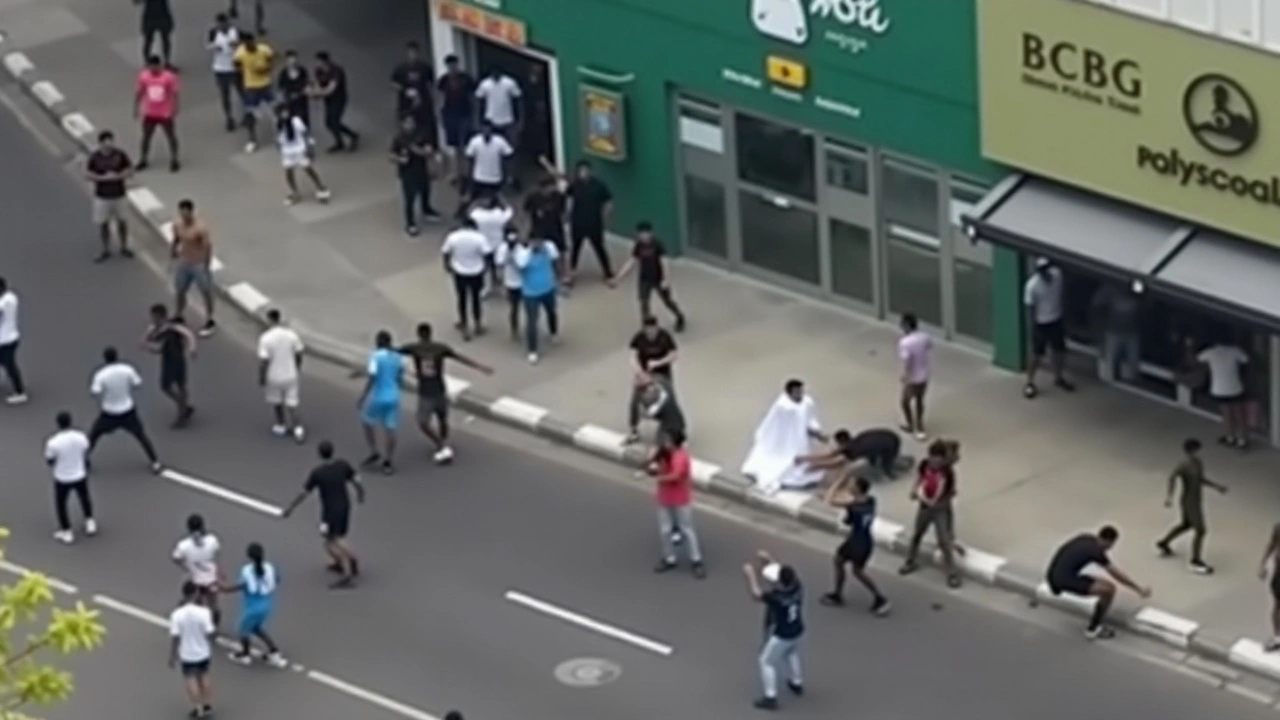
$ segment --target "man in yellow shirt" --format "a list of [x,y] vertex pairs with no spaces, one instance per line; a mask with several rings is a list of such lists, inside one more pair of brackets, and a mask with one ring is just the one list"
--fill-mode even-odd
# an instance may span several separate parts
[[243,106],[245,111],[244,124],[248,137],[246,152],[253,152],[257,146],[256,126],[259,115],[269,116],[273,100],[273,75],[274,52],[266,43],[257,41],[254,35],[246,33],[241,36],[241,42],[234,54],[234,60],[240,73]]

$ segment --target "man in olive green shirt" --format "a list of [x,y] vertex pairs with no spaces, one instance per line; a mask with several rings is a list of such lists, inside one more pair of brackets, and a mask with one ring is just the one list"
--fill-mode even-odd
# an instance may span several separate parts
[[1204,517],[1203,491],[1205,486],[1226,494],[1227,487],[1212,481],[1205,476],[1204,465],[1199,455],[1202,445],[1198,439],[1190,438],[1183,442],[1184,458],[1169,476],[1165,507],[1171,507],[1175,490],[1181,480],[1181,495],[1180,499],[1181,521],[1155,544],[1162,555],[1166,557],[1174,555],[1170,545],[1174,540],[1189,531],[1193,532],[1192,553],[1189,569],[1200,574],[1212,574],[1213,568],[1204,562],[1202,556],[1203,544],[1207,529]]

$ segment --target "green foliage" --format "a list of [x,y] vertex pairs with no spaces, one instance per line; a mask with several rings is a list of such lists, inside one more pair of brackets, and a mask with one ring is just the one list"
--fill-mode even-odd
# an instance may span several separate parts
[[[0,720],[36,720],[22,711],[33,706],[48,706],[68,700],[74,689],[73,675],[54,664],[60,657],[93,650],[103,643],[105,629],[99,620],[99,612],[78,601],[70,608],[59,607],[47,577],[38,573],[28,573],[14,583],[0,586]],[[9,532],[0,527],[0,559]]]

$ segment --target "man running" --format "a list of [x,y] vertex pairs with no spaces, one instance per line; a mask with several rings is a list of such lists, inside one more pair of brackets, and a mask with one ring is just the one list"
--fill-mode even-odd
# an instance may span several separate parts
[[889,612],[891,605],[865,571],[874,549],[872,529],[877,509],[876,499],[870,493],[870,482],[862,477],[854,479],[847,476],[830,486],[825,496],[825,501],[834,507],[843,508],[845,512],[845,523],[849,529],[848,538],[837,548],[834,558],[834,589],[820,599],[823,604],[836,607],[844,605],[843,591],[846,580],[846,566],[854,576],[872,595],[871,612],[883,616]]
[[195,719],[206,718],[212,715],[211,690],[207,677],[209,670],[216,627],[211,610],[201,602],[201,589],[189,579],[182,584],[182,603],[169,615],[170,646],[168,663],[171,668],[179,667],[192,708],[188,717]]
[[[1118,530],[1110,525],[1101,528],[1097,534],[1081,533],[1059,547],[1051,559],[1046,574],[1047,585],[1054,595],[1068,594],[1087,599],[1096,598],[1096,603],[1084,635],[1090,639],[1109,639],[1115,636],[1114,630],[1105,624],[1106,615],[1115,599],[1118,584],[1130,589],[1145,599],[1151,595],[1150,588],[1140,586],[1111,562],[1108,553],[1118,539]],[[1089,565],[1098,565],[1110,576],[1111,580],[1083,573]]]
[[158,474],[163,469],[138,413],[133,393],[142,383],[142,379],[133,367],[119,359],[118,351],[112,346],[103,351],[103,364],[95,373],[91,382],[90,392],[99,400],[100,412],[90,430],[89,436],[91,453],[102,437],[123,429],[135,438],[146,455],[152,471]]
[[230,659],[242,665],[250,665],[253,660],[251,637],[258,637],[267,647],[265,659],[269,665],[278,668],[288,667],[288,661],[283,657],[273,639],[267,634],[265,627],[273,611],[275,593],[281,579],[274,564],[266,561],[263,546],[255,541],[249,545],[246,552],[248,561],[240,570],[236,584],[222,590],[228,593],[238,592],[243,594],[242,613],[239,628],[240,649],[230,654]]
[[349,531],[351,508],[348,486],[354,487],[357,501],[363,505],[366,491],[356,471],[345,459],[334,459],[334,445],[329,441],[322,441],[317,448],[321,462],[309,475],[302,491],[281,513],[286,518],[313,492],[317,493],[321,508],[321,533],[324,538],[324,548],[334,562],[328,568],[340,574],[340,578],[331,585],[334,589],[351,587],[359,573],[359,561],[347,544],[346,537]]
[[186,524],[187,534],[177,542],[172,554],[172,561],[185,572],[189,581],[196,585],[200,602],[208,607],[212,614],[214,625],[219,625],[221,615],[218,605],[218,589],[222,579],[222,573],[217,559],[221,548],[219,539],[207,530],[203,517],[198,514],[193,514],[188,517]]
[[803,617],[803,587],[794,568],[779,563],[764,551],[759,551],[756,563],[746,563],[743,568],[751,597],[766,606],[765,624],[766,639],[758,660],[764,694],[753,703],[757,709],[773,710],[778,707],[777,692],[778,666],[786,661],[788,674],[787,685],[794,695],[802,695],[804,690],[799,650],[805,627]]
[[281,312],[274,308],[267,311],[266,316],[270,326],[260,337],[258,342],[259,372],[259,385],[265,389],[266,401],[272,407],[275,421],[272,427],[273,434],[282,438],[290,433],[299,444],[305,440],[305,432],[299,412],[300,396],[300,369],[303,359],[304,345],[298,333],[283,324]]
[[204,303],[205,321],[199,332],[201,337],[207,337],[213,334],[217,327],[214,317],[214,301],[212,271],[213,253],[209,231],[206,225],[195,216],[193,200],[185,199],[178,203],[178,218],[173,225],[173,242],[171,248],[171,256],[174,263],[175,303],[175,315],[180,316],[184,315],[188,295],[192,285],[196,286]]
[[[449,435],[448,415],[449,405],[444,368],[446,360],[452,360],[486,375],[493,374],[492,368],[455,352],[449,345],[433,341],[433,326],[424,322],[416,326],[417,341],[399,348],[399,352],[410,357],[416,371],[418,395],[417,422],[422,432],[437,448],[433,458],[439,464],[449,463],[455,457],[448,441]],[[435,427],[431,427],[433,418]]]
[[[375,335],[375,350],[371,354],[366,368],[367,382],[356,404],[362,413],[362,423],[370,454],[361,464],[365,467],[380,465],[383,472],[389,475],[395,471],[393,461],[400,410],[400,383],[404,368],[404,358],[393,346],[392,336],[389,331],[381,330]],[[379,451],[378,441],[378,429],[381,428],[385,447]]]
[[1171,507],[1176,486],[1181,482],[1181,497],[1180,501],[1181,521],[1155,544],[1163,558],[1174,555],[1170,544],[1179,537],[1189,531],[1193,532],[1192,553],[1189,569],[1198,574],[1213,574],[1213,568],[1204,562],[1202,555],[1204,541],[1207,531],[1204,513],[1203,488],[1206,486],[1224,494],[1228,491],[1225,486],[1210,480],[1205,475],[1204,464],[1199,454],[1203,444],[1197,439],[1189,438],[1183,442],[1184,458],[1169,475],[1165,507]]
[[8,378],[12,390],[5,400],[8,405],[18,405],[26,403],[28,399],[24,382],[17,358],[21,334],[19,327],[19,297],[10,289],[6,280],[0,276],[0,369]]
[[54,535],[55,539],[65,544],[71,544],[74,540],[68,509],[68,503],[72,493],[77,496],[83,517],[85,535],[94,536],[98,530],[88,485],[89,465],[88,461],[89,443],[87,436],[73,426],[71,413],[63,411],[56,415],[57,432],[48,439],[45,446],[44,455],[53,475],[55,494],[55,511],[59,527]]
[[1259,567],[1259,579],[1267,580],[1269,565],[1271,573],[1269,585],[1272,597],[1271,621],[1273,636],[1263,647],[1269,652],[1280,650],[1280,523],[1276,523],[1273,527]]
[[179,316],[170,317],[165,304],[154,304],[150,310],[151,323],[144,337],[144,346],[160,357],[160,388],[177,406],[177,416],[173,423],[174,429],[186,426],[194,412],[190,402],[188,383],[188,360],[195,357],[196,339]]

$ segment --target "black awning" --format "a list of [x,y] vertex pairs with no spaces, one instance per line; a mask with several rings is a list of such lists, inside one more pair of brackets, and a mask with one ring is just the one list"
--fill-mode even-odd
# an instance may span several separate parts
[[1177,298],[1280,331],[1280,251],[1272,247],[1209,230],[1200,229],[1195,231],[1181,248],[1162,262],[1148,281],[1152,291]]

